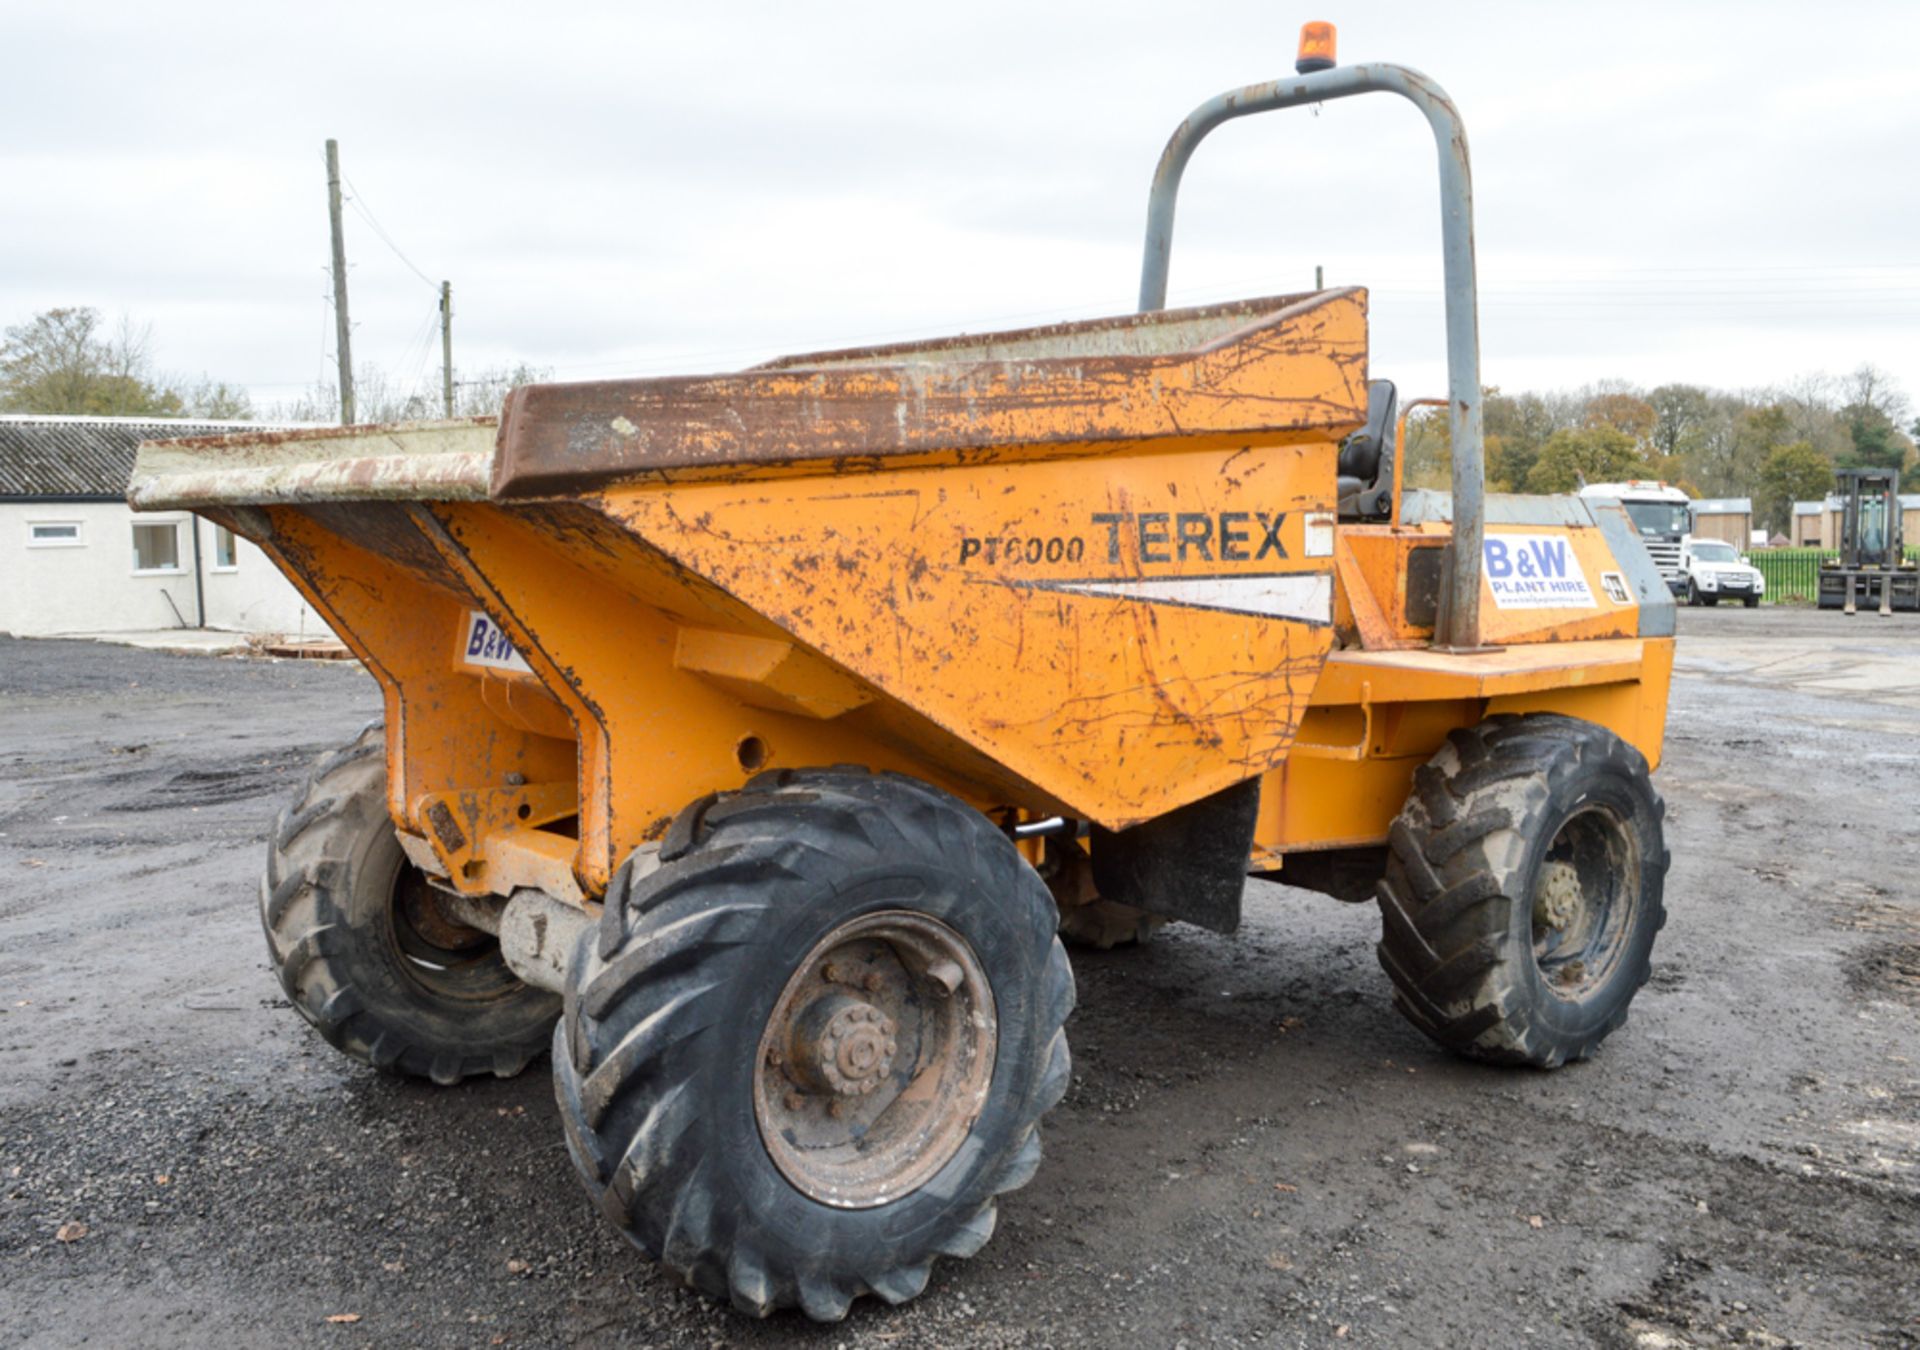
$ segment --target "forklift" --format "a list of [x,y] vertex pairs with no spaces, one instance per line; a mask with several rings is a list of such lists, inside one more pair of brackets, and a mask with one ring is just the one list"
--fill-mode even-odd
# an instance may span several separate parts
[[1841,536],[1839,557],[1822,561],[1818,581],[1818,608],[1839,609],[1853,616],[1862,601],[1885,617],[1897,610],[1920,611],[1920,565],[1904,556],[1898,470],[1889,468],[1855,468],[1836,471],[1836,494],[1841,502]]

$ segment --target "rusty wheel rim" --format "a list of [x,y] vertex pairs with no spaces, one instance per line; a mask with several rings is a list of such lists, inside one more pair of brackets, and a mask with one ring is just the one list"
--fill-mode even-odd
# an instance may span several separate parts
[[403,856],[397,860],[392,880],[384,885],[388,895],[386,922],[397,969],[407,980],[439,998],[463,1001],[486,1001],[522,988],[519,979],[506,966],[494,935],[459,924],[446,914],[438,894],[422,872]]
[[803,1194],[828,1205],[852,1209],[884,1205],[922,1186],[958,1152],[987,1101],[997,1042],[997,1023],[992,993],[972,948],[958,932],[934,918],[909,911],[883,911],[856,917],[833,930],[805,956],[781,993],[761,1037],[755,1069],[755,1113],[762,1141],[780,1173]]
[[1531,917],[1534,961],[1550,994],[1564,1001],[1577,1002],[1611,978],[1625,950],[1638,912],[1640,887],[1639,857],[1625,821],[1609,808],[1594,804],[1576,812],[1557,831],[1537,876]]

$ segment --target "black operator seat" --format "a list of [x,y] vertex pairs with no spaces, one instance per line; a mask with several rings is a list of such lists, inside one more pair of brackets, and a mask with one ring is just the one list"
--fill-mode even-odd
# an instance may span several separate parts
[[1397,416],[1397,390],[1391,381],[1375,380],[1368,383],[1368,414],[1365,426],[1348,437],[1341,445],[1337,462],[1339,516],[1353,519],[1386,519],[1390,513]]

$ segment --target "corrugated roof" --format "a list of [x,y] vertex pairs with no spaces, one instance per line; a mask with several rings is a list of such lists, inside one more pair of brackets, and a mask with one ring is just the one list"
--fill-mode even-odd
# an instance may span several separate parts
[[26,497],[59,497],[115,499],[124,498],[138,446],[142,441],[280,429],[280,424],[209,420],[0,414],[0,499]]
[[[1799,515],[1812,515],[1819,514],[1823,511],[1837,511],[1843,508],[1845,499],[1838,495],[1830,495],[1822,501],[1799,501],[1794,503],[1794,514]],[[1897,499],[1903,511],[1908,510],[1920,510],[1920,494],[1910,494],[1902,493]]]
[[1697,514],[1752,514],[1751,498],[1736,498],[1734,499],[1707,499],[1694,502],[1692,510]]
[[[1920,494],[1904,494],[1899,494],[1897,499],[1903,511],[1920,509]],[[1825,502],[1825,510],[1838,511],[1844,508],[1845,498],[1836,494],[1828,497]]]

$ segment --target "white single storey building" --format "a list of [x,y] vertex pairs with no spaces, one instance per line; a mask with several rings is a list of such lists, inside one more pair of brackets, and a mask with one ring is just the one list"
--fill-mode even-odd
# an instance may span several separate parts
[[170,419],[0,414],[0,633],[27,636],[198,628],[313,638],[331,634],[299,593],[254,545],[224,529],[185,512],[133,513],[124,500],[137,446],[143,441],[268,429],[260,423]]

